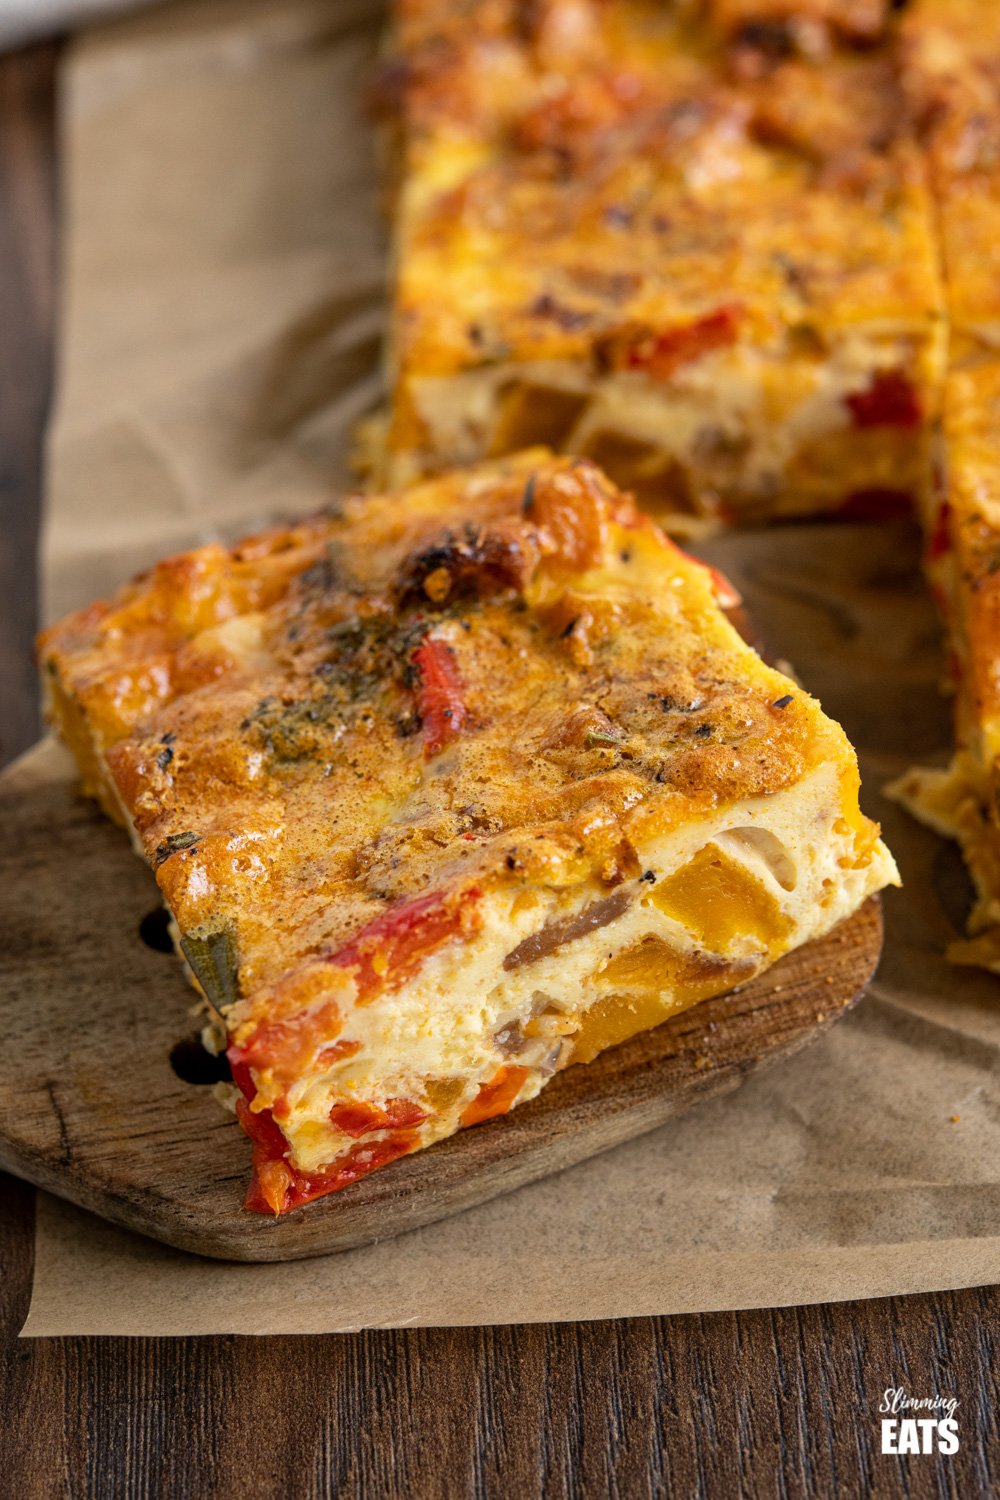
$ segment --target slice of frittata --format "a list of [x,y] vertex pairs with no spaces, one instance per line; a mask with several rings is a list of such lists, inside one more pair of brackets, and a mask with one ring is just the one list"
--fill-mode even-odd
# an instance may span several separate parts
[[225,548],[211,545],[162,563],[118,594],[51,627],[39,642],[52,718],[79,758],[86,785],[130,828],[172,914],[183,954],[224,1028],[243,1124],[255,1147],[249,1208],[279,1213],[352,1182],[374,1168],[533,1097],[556,1072],[747,979],[793,948],[825,932],[897,875],[876,827],[859,812],[857,760],[842,730],[801,690],[746,646],[719,606],[735,602],[723,580],[679,549],[590,463],[533,454],[428,481],[402,496],[348,499],[329,514]]

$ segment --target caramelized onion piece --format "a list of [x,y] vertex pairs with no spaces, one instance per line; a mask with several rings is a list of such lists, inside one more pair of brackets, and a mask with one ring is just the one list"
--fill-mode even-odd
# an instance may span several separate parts
[[606,897],[591,904],[575,915],[554,921],[522,940],[503,960],[503,968],[508,971],[540,960],[570,942],[608,925],[624,913],[632,899],[631,893],[623,887]]

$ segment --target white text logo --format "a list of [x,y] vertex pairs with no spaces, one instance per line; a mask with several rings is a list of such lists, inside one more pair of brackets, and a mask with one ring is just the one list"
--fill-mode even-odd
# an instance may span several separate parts
[[881,1424],[881,1450],[883,1454],[955,1454],[959,1447],[958,1426],[955,1413],[960,1401],[952,1396],[912,1397],[902,1388],[889,1388],[884,1391],[878,1412],[884,1414]]

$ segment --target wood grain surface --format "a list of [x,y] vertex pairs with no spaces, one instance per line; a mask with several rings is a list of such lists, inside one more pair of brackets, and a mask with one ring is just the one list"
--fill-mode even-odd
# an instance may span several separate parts
[[[575,1325],[383,1332],[305,1338],[67,1339],[16,1342],[31,1292],[34,1189],[0,1176],[0,1494],[22,1499],[135,1497],[260,1500],[330,1496],[422,1497],[708,1497],[854,1497],[973,1500],[1000,1493],[1000,1292],[993,1288],[849,1304]],[[3,505],[0,682],[5,754],[32,743],[35,713],[30,674],[13,643],[30,637],[32,551],[37,520],[40,440],[51,365],[51,208],[54,176],[52,103],[57,51],[43,48],[0,60],[0,487]],[[883,1388],[899,1384],[958,1396],[962,1446],[955,1458],[881,1456],[876,1408]]]
[[732,1089],[761,1066],[788,1056],[835,1022],[860,997],[878,963],[883,932],[877,898],[825,938],[798,950],[732,994],[711,1000],[554,1079],[539,1097],[508,1115],[456,1135],[280,1220],[241,1209],[251,1159],[248,1140],[204,1084],[185,1082],[170,1062],[176,1046],[197,1033],[191,992],[173,955],[143,940],[151,919],[159,934],[160,901],[150,870],[134,856],[128,838],[77,792],[74,765],[62,747],[49,739],[0,777],[0,931],[7,937],[0,955],[0,1073],[0,1165],[122,1225],[195,1253],[239,1260],[291,1260],[365,1244],[431,1222],[574,1164],[661,1124],[702,1100]]

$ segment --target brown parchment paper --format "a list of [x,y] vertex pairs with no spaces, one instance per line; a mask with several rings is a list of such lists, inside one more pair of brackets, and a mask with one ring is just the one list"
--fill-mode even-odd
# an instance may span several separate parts
[[[720,538],[707,550],[741,585],[770,650],[789,659],[861,747],[867,809],[882,820],[907,886],[886,896],[887,947],[878,978],[861,1007],[803,1054],[639,1141],[454,1218],[368,1249],[280,1267],[205,1263],[119,1230],[55,1199],[40,1195],[34,1293],[25,1334],[267,1332],[589,1318],[783,1304],[965,1286],[1000,1280],[1000,979],[946,966],[940,952],[965,913],[964,877],[955,852],[879,796],[881,782],[913,761],[940,757],[949,743],[937,628],[920,580],[916,537],[905,527],[812,526]],[[345,479],[346,432],[376,396],[384,255],[372,142],[358,112],[359,88],[377,40],[378,7],[360,0],[191,0],[98,31],[73,46],[64,83],[67,223],[60,395],[52,438],[44,581],[49,615],[89,600],[165,551],[310,509]]]

